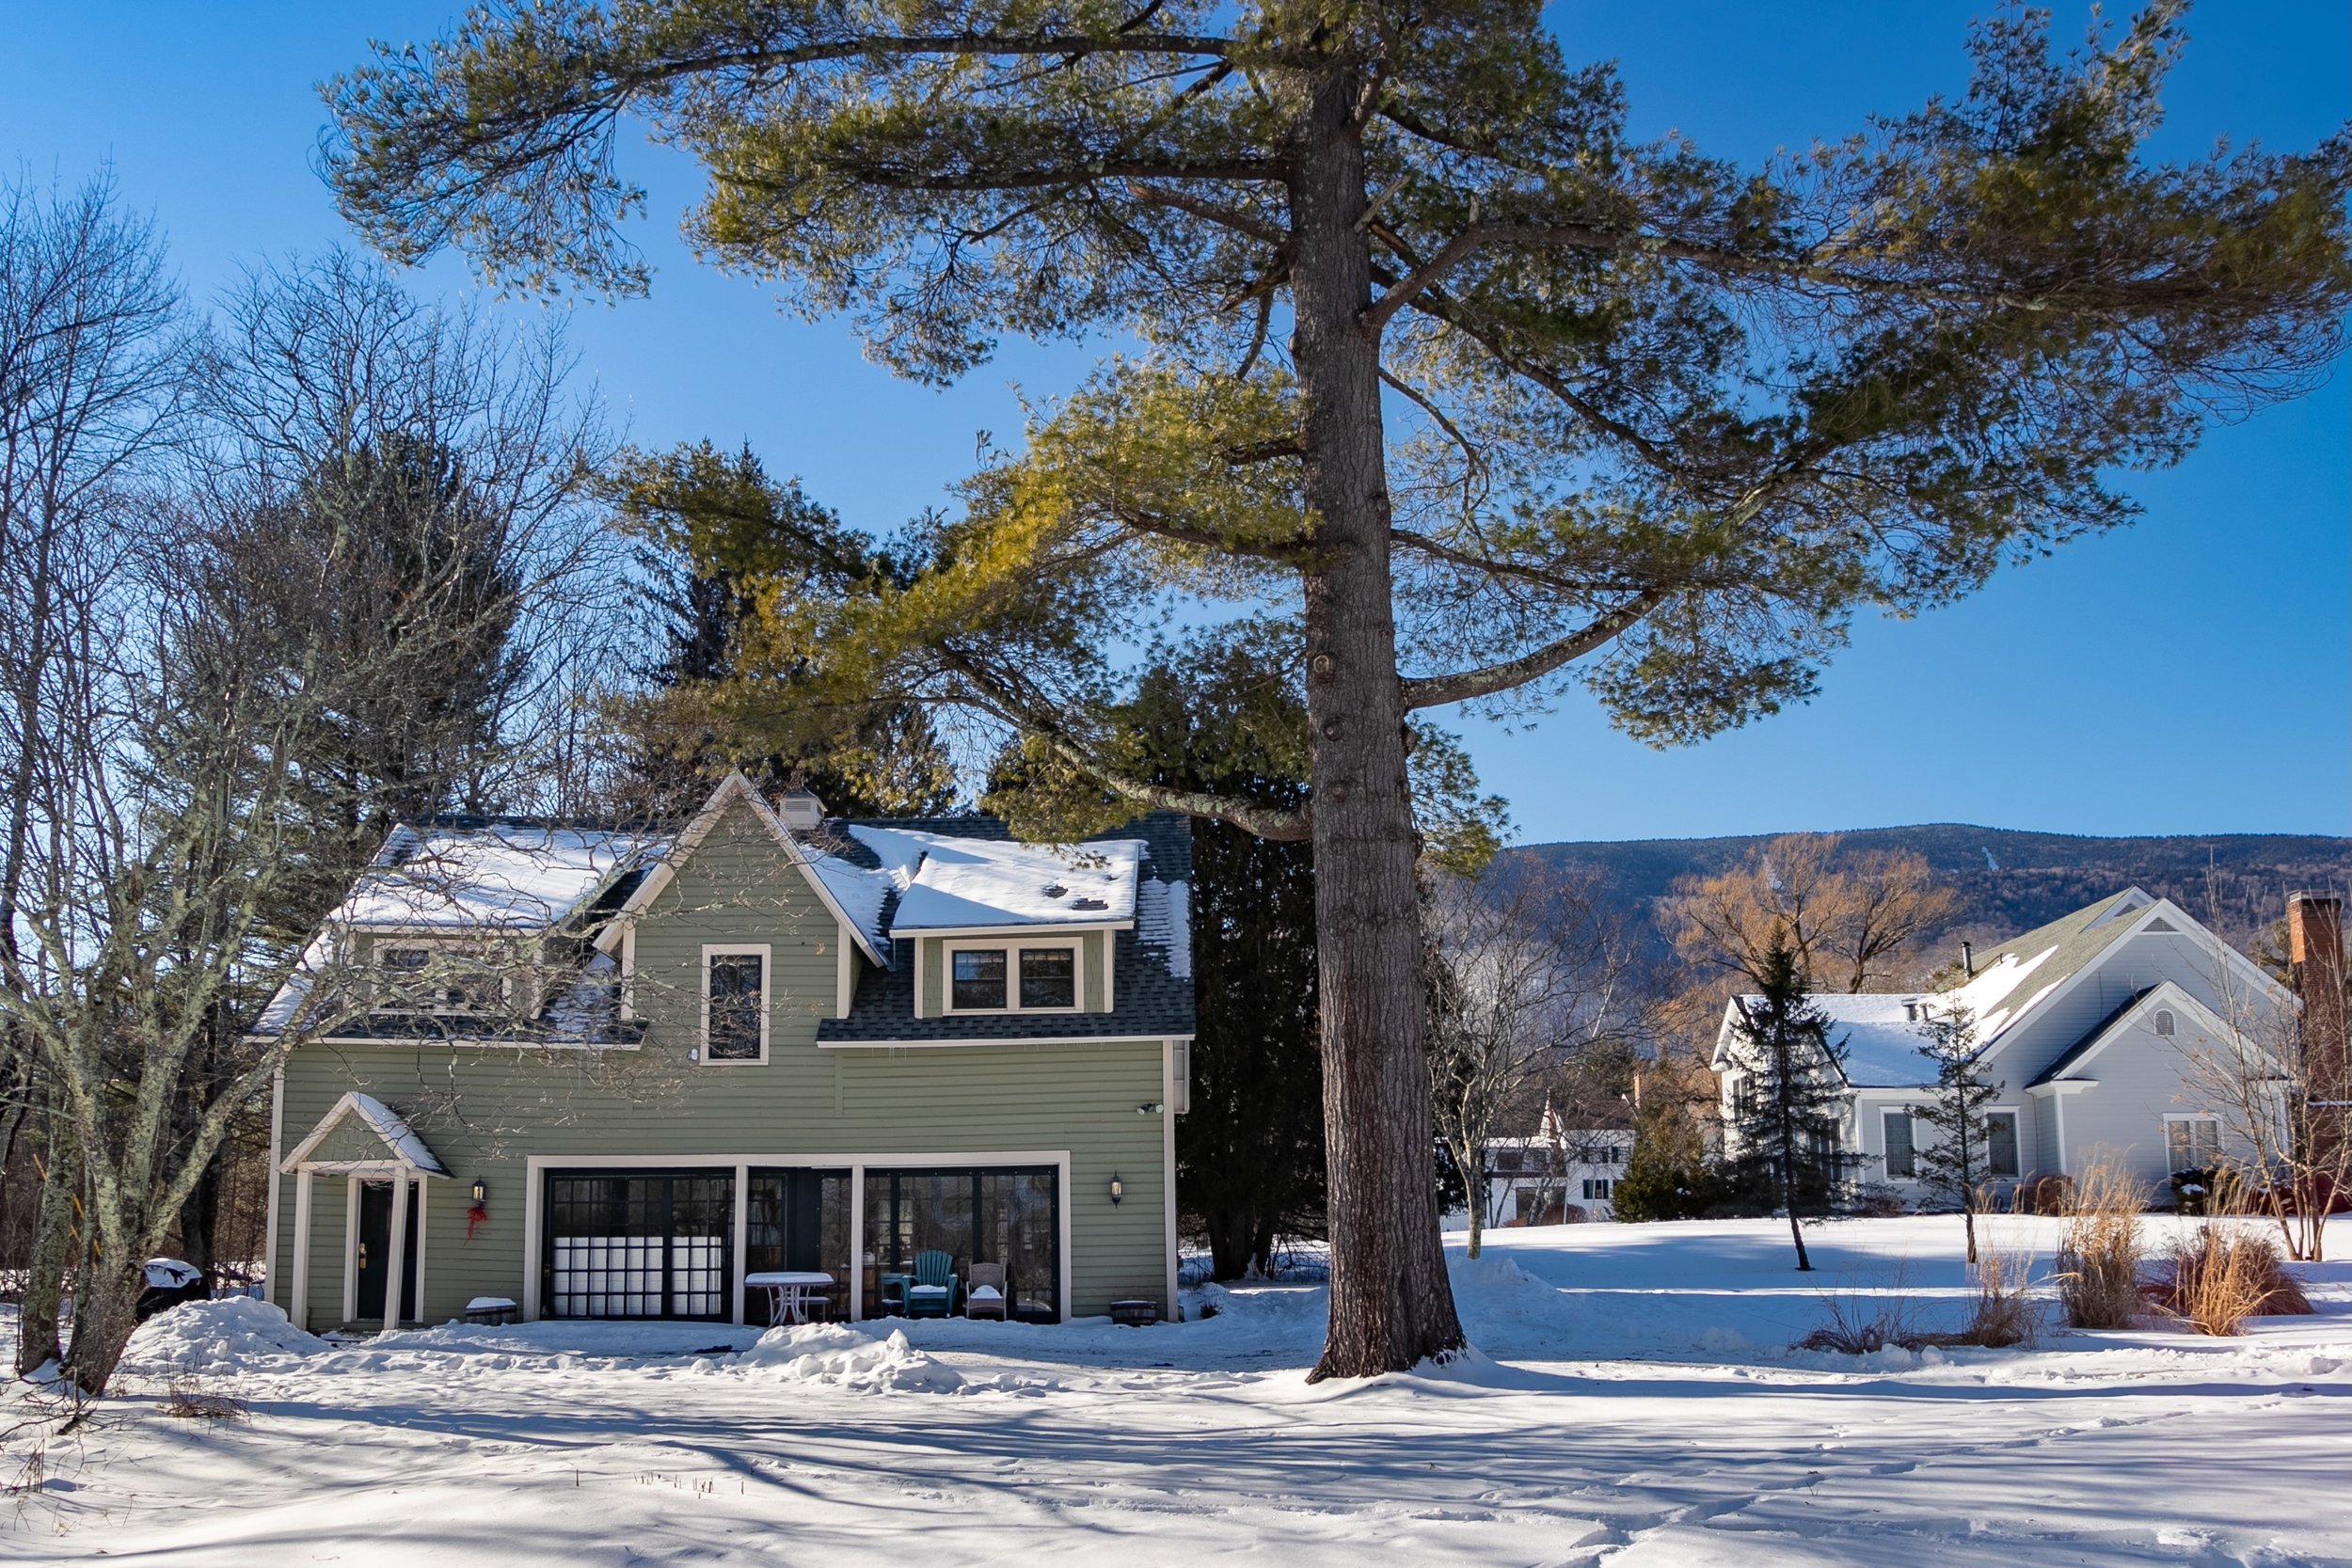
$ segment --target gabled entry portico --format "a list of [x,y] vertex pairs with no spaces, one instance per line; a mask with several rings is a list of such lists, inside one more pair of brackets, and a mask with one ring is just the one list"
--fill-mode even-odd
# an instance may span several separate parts
[[345,1177],[344,1245],[340,1322],[380,1321],[386,1329],[397,1328],[404,1315],[414,1317],[424,1260],[421,1182],[451,1173],[399,1114],[370,1095],[348,1091],[280,1163],[279,1171],[296,1176],[290,1314],[298,1325],[308,1326],[315,1178],[322,1175]]

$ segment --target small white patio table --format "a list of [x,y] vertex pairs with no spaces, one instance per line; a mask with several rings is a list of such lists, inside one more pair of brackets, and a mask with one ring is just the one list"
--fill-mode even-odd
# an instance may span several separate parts
[[764,1271],[747,1274],[743,1280],[747,1289],[765,1289],[770,1292],[771,1324],[797,1324],[808,1322],[808,1309],[834,1285],[833,1277],[827,1273],[812,1271]]

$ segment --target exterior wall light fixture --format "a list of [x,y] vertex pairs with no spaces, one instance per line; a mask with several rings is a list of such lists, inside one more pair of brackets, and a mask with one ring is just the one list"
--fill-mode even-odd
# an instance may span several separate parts
[[1123,1183],[1118,1175],[1114,1174],[1108,1184],[1108,1196],[1114,1206],[1118,1206],[1123,1198]]

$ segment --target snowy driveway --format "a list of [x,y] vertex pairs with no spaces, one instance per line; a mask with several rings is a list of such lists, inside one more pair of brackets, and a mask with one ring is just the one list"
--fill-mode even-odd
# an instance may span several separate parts
[[[146,1399],[124,1400],[0,1535],[0,1558],[222,1564],[903,1563],[930,1568],[994,1563],[1554,1564],[2248,1563],[2352,1563],[2352,1269],[2316,1271],[2321,1317],[2269,1321],[2236,1343],[2154,1334],[2061,1337],[2039,1351],[1883,1355],[1873,1365],[1783,1352],[1782,1313],[1818,1323],[1821,1303],[1770,1250],[1770,1227],[1595,1227],[1507,1233],[1486,1263],[1456,1269],[1467,1319],[1502,1360],[1350,1387],[1304,1385],[1320,1328],[1320,1292],[1280,1288],[1234,1294],[1215,1321],[1145,1330],[924,1323],[904,1341],[830,1327],[796,1331],[734,1357],[753,1335],[701,1325],[545,1325],[412,1333],[354,1349],[268,1354],[249,1338],[152,1325],[137,1348],[140,1387],[156,1388],[174,1366],[214,1367],[204,1385],[246,1401],[247,1420],[212,1424],[164,1418]],[[1825,1227],[1846,1290],[1904,1288],[1931,1299],[1958,1278],[1931,1221],[1885,1221]]]

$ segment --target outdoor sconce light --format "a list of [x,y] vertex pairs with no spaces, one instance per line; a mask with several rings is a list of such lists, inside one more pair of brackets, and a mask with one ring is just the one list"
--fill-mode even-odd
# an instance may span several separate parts
[[1153,1101],[1136,1105],[1136,1114],[1144,1116],[1153,1116],[1161,1114],[1164,1109],[1164,1102],[1158,1101]]
[[477,1179],[471,1183],[470,1196],[472,1203],[478,1206],[486,1202],[486,1184],[481,1179]]
[[1113,1205],[1118,1207],[1123,1196],[1123,1184],[1119,1176],[1115,1173],[1108,1185],[1108,1196]]

